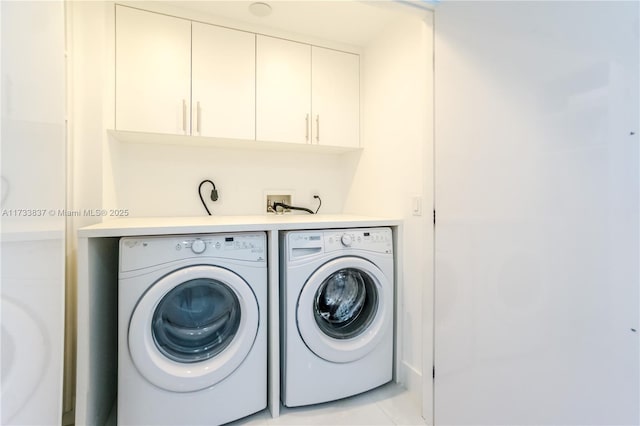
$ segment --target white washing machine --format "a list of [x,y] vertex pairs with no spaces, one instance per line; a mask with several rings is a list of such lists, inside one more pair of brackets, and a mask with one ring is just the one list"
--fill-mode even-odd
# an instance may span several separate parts
[[59,425],[62,418],[64,331],[64,271],[65,243],[63,231],[53,231],[51,239],[29,239],[21,236],[15,242],[6,234],[2,234],[0,269],[0,347],[1,351],[0,398],[0,425]]
[[266,322],[267,292],[266,237],[265,233],[236,233],[197,235],[125,238],[120,239],[118,354],[118,382],[117,417],[119,425],[206,425],[223,424],[266,408],[267,376],[267,355]]
[[281,350],[281,393],[283,405],[290,407],[319,403],[351,396],[374,388],[390,381],[393,373],[394,267],[392,231],[388,228],[363,228],[313,231],[289,231],[280,234]]

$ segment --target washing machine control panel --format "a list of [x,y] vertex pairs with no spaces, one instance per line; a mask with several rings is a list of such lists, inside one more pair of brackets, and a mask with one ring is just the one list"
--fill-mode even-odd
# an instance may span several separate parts
[[349,249],[357,249],[371,251],[379,253],[392,253],[393,249],[392,230],[388,228],[374,228],[372,229],[355,229],[327,231],[324,232],[324,244],[326,252]]
[[128,256],[120,256],[120,271],[129,271],[153,266],[173,261],[198,257],[205,257],[266,263],[266,233],[239,233],[237,234],[206,234],[175,236],[129,237],[120,239],[120,252],[128,251]]
[[254,239],[250,236],[217,236],[213,235],[209,237],[186,238],[176,244],[176,250],[179,251],[183,249],[187,249],[196,254],[218,255],[224,253],[231,254],[231,256],[240,256],[239,259],[247,256],[252,257],[251,253],[265,253],[265,245],[263,241]]
[[311,255],[331,252],[343,250],[364,250],[379,253],[393,254],[393,243],[392,232],[390,228],[363,228],[361,229],[344,229],[313,231],[297,231],[291,232],[288,236],[289,253],[290,259],[294,259]]

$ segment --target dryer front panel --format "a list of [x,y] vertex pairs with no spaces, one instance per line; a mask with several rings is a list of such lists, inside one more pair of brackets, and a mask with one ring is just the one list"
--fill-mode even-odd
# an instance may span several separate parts
[[359,257],[347,256],[331,260],[319,268],[309,277],[300,294],[298,302],[296,316],[299,333],[308,348],[318,356],[328,361],[340,363],[351,362],[363,357],[375,348],[391,327],[393,320],[393,287],[386,276],[374,264]]
[[136,306],[130,319],[128,338],[129,350],[134,364],[146,380],[163,389],[178,392],[197,391],[214,385],[228,376],[242,363],[252,348],[259,327],[259,307],[255,296],[249,285],[238,275],[226,269],[210,265],[196,265],[174,271],[156,281],[143,295]]

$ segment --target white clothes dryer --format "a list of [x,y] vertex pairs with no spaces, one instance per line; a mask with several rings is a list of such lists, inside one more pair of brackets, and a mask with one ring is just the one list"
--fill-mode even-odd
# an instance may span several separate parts
[[124,238],[120,239],[118,338],[118,376],[117,421],[119,425],[211,425],[229,422],[266,408],[267,376],[266,308],[267,296],[266,236],[262,233],[196,235]]
[[289,231],[280,234],[281,352],[281,394],[283,405],[290,407],[314,404],[351,396],[374,388],[390,381],[393,373],[394,266],[392,232],[390,228],[363,228],[314,231]]

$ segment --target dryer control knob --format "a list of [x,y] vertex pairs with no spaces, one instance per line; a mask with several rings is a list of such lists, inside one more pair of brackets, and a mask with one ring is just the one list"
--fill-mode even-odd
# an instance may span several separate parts
[[195,239],[197,240],[194,240],[191,246],[192,251],[196,254],[200,254],[204,252],[206,249],[206,245],[204,241],[199,239]]
[[347,234],[343,234],[341,238],[341,241],[343,245],[347,247],[351,246],[352,242],[352,238],[351,236]]

